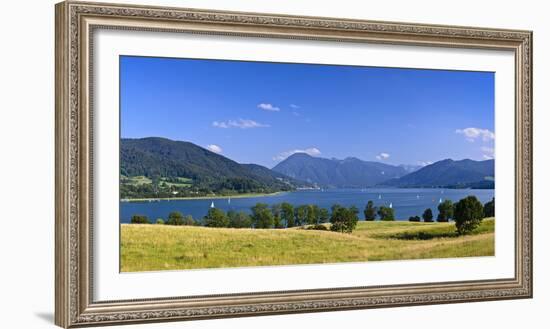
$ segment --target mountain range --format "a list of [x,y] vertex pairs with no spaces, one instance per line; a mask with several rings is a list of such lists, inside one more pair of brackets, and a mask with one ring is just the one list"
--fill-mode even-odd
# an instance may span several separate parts
[[[307,187],[361,188],[377,186],[400,187],[449,187],[494,188],[494,160],[476,161],[467,159],[458,161],[447,159],[422,167],[418,166],[392,165],[379,162],[365,161],[350,156],[342,160],[314,157],[304,153],[294,153],[271,169],[255,164],[242,164],[189,142],[171,140],[158,137],[148,137],[136,139],[121,138],[120,149],[120,173],[123,178],[144,176],[150,179],[161,177],[167,182],[164,193],[174,193],[174,179],[183,178],[190,182],[193,192],[187,187],[180,186],[177,193],[185,193],[205,194],[231,191],[239,193],[284,191]],[[141,187],[127,184],[123,190],[130,196],[135,197],[142,195],[159,195],[159,188],[150,188],[146,191]]]
[[377,162],[364,161],[357,158],[351,157],[342,160],[314,157],[304,153],[295,153],[275,166],[272,170],[293,178],[312,183],[325,187],[354,188],[361,188],[370,186],[374,186],[388,180],[404,176],[409,173],[405,168]]
[[325,187],[358,188],[377,186],[398,187],[409,187],[494,188],[494,160],[476,161],[468,159],[457,161],[445,159],[423,167],[417,167],[401,165],[397,166],[376,162],[365,161],[355,158],[347,158],[343,160],[314,157],[303,153],[296,153],[275,166],[273,170],[293,178],[312,183]]
[[416,171],[402,177],[386,181],[383,185],[399,187],[441,187],[464,188],[494,188],[494,159],[482,161],[476,161],[467,159],[456,161],[449,159],[445,159],[424,167]]
[[212,191],[224,189],[251,192],[260,191],[264,192],[271,191],[289,190],[299,186],[303,183],[262,166],[254,164],[241,164],[189,142],[171,140],[158,137],[150,137],[137,139],[121,139],[120,148],[120,171],[122,176],[129,177],[141,176],[150,177],[181,177],[191,180],[194,186]]

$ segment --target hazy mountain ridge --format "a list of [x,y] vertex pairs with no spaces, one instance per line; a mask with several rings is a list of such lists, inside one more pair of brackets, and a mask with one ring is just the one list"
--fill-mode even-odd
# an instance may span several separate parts
[[190,179],[195,188],[213,192],[224,190],[270,191],[291,190],[298,187],[314,186],[344,188],[361,188],[377,186],[400,187],[453,187],[476,188],[494,188],[494,160],[476,161],[467,159],[458,161],[445,159],[423,167],[411,165],[401,165],[397,166],[373,161],[364,161],[354,157],[349,157],[342,160],[314,157],[304,153],[297,153],[290,156],[271,169],[255,164],[240,164],[230,159],[189,142],[175,141],[158,137],[135,139],[121,139],[120,164],[120,173],[125,177],[145,176],[150,178],[157,177],[184,177]]
[[405,168],[377,162],[368,161],[364,161],[354,157],[349,157],[343,160],[314,157],[304,153],[297,153],[290,156],[275,166],[273,170],[290,177],[317,184],[324,187],[337,187],[362,188],[376,185],[393,178],[398,178],[407,174],[408,172]]
[[478,161],[468,159],[460,160],[445,159],[426,166],[414,172],[399,178],[384,182],[380,185],[399,187],[435,187],[494,188],[494,159]]

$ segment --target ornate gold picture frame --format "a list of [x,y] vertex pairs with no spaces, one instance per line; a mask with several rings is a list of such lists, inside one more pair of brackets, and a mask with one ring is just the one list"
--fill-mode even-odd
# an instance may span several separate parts
[[[532,32],[526,31],[384,22],[184,9],[65,1],[56,5],[56,228],[56,274],[55,323],[64,327],[185,320],[374,308],[508,299],[531,298],[533,290],[532,257]],[[515,214],[511,215],[515,224],[515,269],[513,277],[484,280],[399,284],[380,286],[366,286],[261,292],[244,292],[234,294],[98,301],[93,298],[93,235],[94,219],[93,180],[94,81],[93,76],[93,34],[101,29],[182,33],[319,41],[421,46],[466,49],[487,49],[512,51],[515,57],[515,132],[504,132],[515,135]]]

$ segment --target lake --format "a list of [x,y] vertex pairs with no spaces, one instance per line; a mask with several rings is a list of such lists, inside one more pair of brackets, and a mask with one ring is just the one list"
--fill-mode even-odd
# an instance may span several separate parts
[[392,205],[397,220],[407,220],[411,216],[422,216],[423,211],[427,208],[431,208],[435,218],[438,212],[437,207],[440,200],[450,199],[455,202],[469,195],[474,195],[483,203],[490,201],[494,196],[494,189],[408,189],[386,188],[373,188],[369,189],[337,189],[315,190],[304,190],[282,193],[274,195],[242,198],[217,199],[166,200],[151,202],[120,202],[120,223],[129,223],[131,216],[135,214],[146,215],[153,222],[158,218],[166,219],[171,211],[178,211],[186,215],[192,215],[194,219],[202,219],[207,212],[213,202],[215,207],[226,211],[230,210],[250,212],[250,208],[259,202],[271,205],[277,203],[288,202],[295,206],[306,204],[313,204],[329,210],[332,205],[336,203],[348,207],[354,205],[360,210],[359,218],[364,220],[363,211],[368,201],[372,200],[376,206],[387,205]]

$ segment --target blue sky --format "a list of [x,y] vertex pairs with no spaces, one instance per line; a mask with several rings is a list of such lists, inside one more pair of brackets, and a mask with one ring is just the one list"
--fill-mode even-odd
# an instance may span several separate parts
[[305,152],[315,156],[341,159],[352,156],[369,161],[377,161],[393,164],[426,164],[447,158],[480,160],[494,157],[494,72],[476,72],[276,63],[136,57],[122,56],[120,60],[121,118],[121,136],[125,138],[156,136],[191,142],[221,154],[240,163],[257,163],[270,168],[292,153]]

